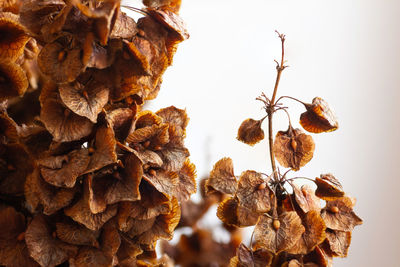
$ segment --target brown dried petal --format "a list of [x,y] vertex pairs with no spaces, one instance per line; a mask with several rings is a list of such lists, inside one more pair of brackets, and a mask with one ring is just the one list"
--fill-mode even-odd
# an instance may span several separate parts
[[178,14],[180,8],[181,2],[181,0],[143,0],[143,4],[148,7],[155,8],[161,8],[165,10],[169,10],[177,14]]
[[75,80],[80,74],[84,67],[81,58],[81,48],[76,48],[70,49],[57,42],[53,42],[45,45],[42,49],[38,56],[37,62],[40,69],[44,74],[50,76],[52,80],[58,83],[71,82]]
[[242,122],[242,123],[239,128],[238,133],[237,139],[240,141],[252,146],[257,143],[264,139],[264,132],[262,128],[261,127],[263,120],[254,120],[250,118]]
[[338,180],[331,174],[321,174],[319,179],[318,176],[315,180],[317,187],[315,194],[319,197],[325,200],[334,200],[336,199],[344,196],[344,192],[342,186]]
[[55,266],[62,263],[68,259],[76,254],[78,249],[74,246],[63,242],[52,237],[52,232],[50,227],[47,223],[43,215],[36,215],[32,221],[29,225],[26,231],[25,238],[31,257],[35,259],[41,266]]
[[351,242],[351,238],[352,234],[351,232],[337,231],[330,230],[328,229],[326,233],[327,240],[329,244],[329,246],[331,250],[334,254],[336,256],[343,257],[347,257],[348,250]]
[[321,98],[315,97],[312,102],[312,104],[306,104],[305,106],[307,110],[306,112],[302,113],[300,119],[300,123],[304,129],[309,132],[316,133],[335,131],[338,127],[338,123],[337,119],[332,111],[329,107],[327,102]]
[[150,111],[144,110],[146,111],[141,111],[137,114],[137,118],[135,122],[136,129],[142,128],[147,126],[151,126],[154,124],[160,125],[163,121],[163,120],[161,117]]
[[0,12],[0,37],[1,35],[0,44],[0,58],[8,59],[8,60],[13,62],[21,56],[24,50],[25,44],[31,39],[26,33],[25,27],[20,24],[18,16],[14,14],[6,12]]
[[133,121],[134,112],[129,108],[118,108],[107,113],[106,118],[108,122],[111,126],[113,128],[116,138],[121,141],[121,142],[125,140],[131,128]]
[[265,250],[261,249],[254,251],[252,251],[248,248],[242,243],[237,249],[237,254],[236,259],[231,259],[229,267],[246,267],[250,266],[255,267],[265,267],[269,266],[272,262],[273,256],[272,254]]
[[120,38],[129,39],[136,35],[137,33],[137,28],[135,20],[128,16],[123,12],[118,12],[117,18],[116,19],[115,24],[110,34],[109,38]]
[[69,205],[72,201],[77,190],[76,188],[60,188],[52,186],[48,184],[41,178],[40,173],[38,168],[35,168],[33,172],[29,175],[27,177],[25,184],[25,195],[28,206],[32,213],[38,206],[40,203],[43,207],[43,213],[47,215],[53,214],[60,209],[65,207]]
[[87,118],[96,124],[98,114],[100,113],[105,105],[108,101],[109,91],[103,84],[92,83],[85,86],[77,82],[74,84],[65,84],[59,86],[59,90],[61,99],[65,105],[75,113],[79,115]]
[[325,231],[326,229],[325,224],[318,211],[312,211],[307,212],[303,219],[303,226],[305,227],[305,231],[302,236],[294,245],[294,246],[287,250],[288,253],[295,254],[306,254],[310,252],[318,245],[324,241],[325,237]]
[[152,74],[151,67],[151,61],[156,52],[155,53],[155,48],[148,40],[138,37],[140,36],[135,36],[132,40],[132,42],[127,42],[129,41],[124,40],[124,43],[129,54],[136,62],[135,61],[137,68],[138,66],[138,73],[147,74],[145,75],[150,75]]
[[108,186],[105,195],[105,200],[107,204],[113,204],[122,201],[135,201],[140,199],[139,186],[142,178],[143,172],[142,164],[138,158],[133,154],[129,154],[125,159],[124,164],[125,168],[122,174],[122,179],[120,180],[114,178],[112,184]]
[[48,131],[53,135],[54,141],[63,142],[67,142],[81,139],[81,138],[85,137],[91,133],[93,125],[87,118],[79,116],[72,112],[67,108],[66,108],[58,101],[54,99],[47,99],[42,105],[41,113],[40,118],[43,123]]
[[280,164],[284,167],[289,167],[294,170],[297,171],[311,160],[313,156],[315,145],[311,136],[304,133],[299,129],[294,129],[290,128],[286,132],[280,131],[277,133],[273,148],[276,158]]
[[169,214],[161,215],[157,216],[155,221],[151,229],[139,235],[137,238],[138,243],[142,244],[151,245],[159,239],[169,240],[172,238],[174,229],[178,225],[180,218],[181,213],[179,205],[177,199],[173,197],[172,201],[172,208]]
[[129,134],[126,140],[131,146],[135,144],[136,143],[141,143],[147,141],[151,142],[150,143],[148,147],[153,148],[156,146],[162,146],[168,143],[169,139],[168,132],[168,124],[162,123],[164,124],[158,125],[154,125],[141,128],[140,128]]
[[179,109],[173,106],[168,107],[158,111],[155,113],[163,119],[163,122],[168,123],[169,127],[168,129],[170,142],[176,144],[174,145],[183,143],[183,139],[185,138],[186,133],[185,131],[189,121],[189,118],[187,117],[186,110]]
[[254,232],[255,248],[263,248],[275,254],[288,249],[292,247],[301,237],[305,230],[304,226],[301,224],[301,220],[299,216],[294,212],[285,212],[280,215],[278,219],[280,223],[280,227],[276,231],[273,225],[274,220],[264,215],[261,218],[255,228]]
[[333,201],[328,201],[326,206],[321,212],[321,217],[325,220],[326,227],[334,230],[345,231],[352,231],[355,226],[362,224],[362,220],[354,213],[352,209],[353,205],[353,200],[346,196]]
[[149,14],[164,26],[170,31],[181,41],[188,39],[190,35],[189,34],[186,28],[185,22],[176,14],[168,10],[152,9],[148,9]]
[[313,210],[316,211],[320,212],[321,208],[321,202],[319,198],[315,195],[314,191],[311,187],[307,185],[303,185],[300,189],[296,184],[292,184],[293,190],[295,197],[295,199],[297,203],[304,213],[306,213]]
[[142,161],[143,165],[147,164],[151,167],[155,167],[158,168],[162,166],[163,162],[161,158],[157,153],[150,150],[139,151],[133,150],[132,149],[132,153],[133,153]]
[[123,234],[120,234],[121,240],[121,244],[117,252],[118,260],[121,264],[121,261],[128,259],[134,259],[144,251],[140,248],[140,245],[134,242]]
[[81,247],[77,255],[73,260],[73,264],[70,263],[70,266],[77,267],[85,267],[89,266],[104,267],[108,267],[113,266],[112,263],[113,258],[107,255],[101,250],[96,248],[86,246],[82,246],[84,247]]
[[191,163],[189,159],[187,159],[184,164],[182,168],[178,173],[178,179],[179,177],[178,185],[174,188],[174,192],[173,195],[177,198],[179,202],[183,202],[188,200],[190,197],[190,195],[195,193],[196,191],[196,179],[195,181],[196,173],[196,169],[195,164]]
[[264,184],[267,182],[263,179],[261,174],[254,171],[246,171],[241,174],[238,184],[238,187],[236,192],[240,205],[245,207],[254,212],[261,213],[268,212],[271,208],[271,191],[268,185],[261,190],[260,184]]
[[114,133],[113,128],[109,125],[103,125],[98,128],[96,132],[95,145],[95,151],[90,160],[86,173],[92,172],[101,168],[107,165],[117,162],[116,146],[116,142]]
[[99,231],[93,231],[87,228],[80,224],[76,223],[71,220],[69,220],[65,222],[60,222],[56,223],[56,233],[58,238],[63,241],[70,244],[77,245],[85,245],[97,247],[99,246],[97,239],[99,236]]
[[10,98],[12,97],[21,96],[25,93],[28,86],[28,81],[25,74],[24,70],[17,64],[12,62],[7,59],[0,59],[0,99]]
[[208,194],[217,191],[225,194],[229,194],[233,195],[236,191],[237,187],[237,182],[236,178],[234,174],[233,163],[232,159],[228,158],[223,158],[214,165],[213,169],[210,173],[210,175],[205,184],[206,192]]
[[241,227],[251,226],[256,224],[259,218],[259,214],[253,212],[245,207],[239,206],[239,201],[235,198],[227,198],[219,204],[218,208],[217,213],[218,218],[222,220],[225,224],[230,225]]
[[182,146],[176,146],[168,144],[160,151],[158,153],[162,159],[164,164],[162,168],[168,171],[175,172],[176,172],[180,170],[183,167],[186,160],[190,155],[188,149]]
[[18,126],[14,120],[8,116],[6,112],[1,112],[0,115],[0,135],[4,137],[6,141],[6,142],[10,142],[14,143],[18,141],[19,137],[18,130]]
[[175,189],[178,185],[179,181],[179,177],[177,173],[173,172],[164,171],[163,169],[158,169],[160,170],[154,170],[154,174],[152,173],[144,173],[143,178],[153,186],[160,192],[168,195],[171,196],[175,193]]
[[41,174],[44,180],[50,184],[60,187],[65,187],[69,188],[74,187],[76,180],[86,169],[90,159],[88,153],[88,149],[82,149],[78,150],[75,150],[64,156],[51,157],[44,160],[49,161],[59,161],[60,157],[62,157],[61,161],[61,165],[57,166],[44,166],[40,168]]
[[315,248],[312,252],[308,254],[303,258],[306,263],[311,267],[317,266],[324,267],[331,267],[333,266],[332,261],[332,257],[331,253],[324,250],[320,245]]

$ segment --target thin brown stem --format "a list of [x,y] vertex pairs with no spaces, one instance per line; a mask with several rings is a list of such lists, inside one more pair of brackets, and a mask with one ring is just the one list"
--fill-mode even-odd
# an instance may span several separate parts
[[278,181],[278,176],[276,170],[275,156],[273,150],[273,117],[275,101],[277,91],[279,84],[282,71],[284,70],[286,66],[284,66],[284,49],[285,35],[281,34],[280,33],[276,31],[278,35],[281,40],[282,53],[281,57],[281,61],[280,65],[276,60],[277,65],[276,70],[277,68],[277,73],[273,94],[270,103],[268,110],[267,108],[268,118],[268,127],[269,143],[269,147],[271,164],[273,171],[273,176],[275,181]]
[[294,100],[306,106],[307,104],[300,100],[296,98],[288,96],[282,96],[278,98],[277,102],[279,102],[281,99],[286,98]]

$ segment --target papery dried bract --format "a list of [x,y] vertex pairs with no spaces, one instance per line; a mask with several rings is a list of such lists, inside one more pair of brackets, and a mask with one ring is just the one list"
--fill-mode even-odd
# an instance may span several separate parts
[[347,257],[348,250],[351,242],[352,233],[351,232],[339,231],[330,230],[328,229],[326,233],[327,239],[327,241],[331,250],[334,254],[336,256],[343,257]]
[[43,215],[36,215],[28,227],[25,235],[25,239],[31,256],[33,258],[42,266],[55,266],[62,263],[72,256],[76,254],[78,249],[74,246],[53,238],[52,235],[51,229]]
[[301,114],[300,120],[300,124],[301,124],[303,128],[309,132],[316,133],[335,131],[338,127],[338,123],[337,119],[332,111],[329,107],[327,102],[321,98],[317,97],[313,99],[312,104],[305,104],[307,111]]
[[206,193],[211,193],[217,191],[226,194],[235,194],[237,187],[237,180],[234,174],[233,163],[232,159],[228,158],[223,158],[214,165],[213,169],[210,173],[210,175],[205,184]]
[[336,199],[344,196],[344,192],[341,183],[331,174],[321,174],[319,179],[318,176],[315,180],[317,187],[315,194],[322,199],[327,200],[334,200]]
[[246,267],[250,266],[255,267],[265,267],[270,266],[271,262],[272,264],[273,255],[269,252],[265,250],[261,249],[254,251],[253,251],[248,248],[242,243],[237,249],[237,253],[235,257],[231,258],[230,262],[229,267]]
[[238,200],[235,198],[227,198],[219,204],[218,208],[217,213],[218,218],[223,222],[228,225],[232,225],[240,227],[245,227],[254,225],[258,222],[259,215],[245,207],[240,206]]
[[300,188],[295,184],[293,182],[292,186],[295,197],[295,200],[304,213],[306,213],[310,211],[318,211],[318,213],[321,209],[321,203],[320,199],[316,196],[314,190],[308,185],[304,185]]
[[[305,230],[304,226],[301,224],[301,220],[299,216],[294,212],[285,212],[280,215],[277,219],[273,219],[263,215],[259,221],[255,228],[254,233],[255,249],[263,248],[275,254],[288,249],[292,247],[301,237]],[[276,231],[273,225],[274,220],[279,220],[280,226]]]
[[69,219],[68,221],[56,223],[56,234],[59,239],[64,242],[75,245],[85,245],[97,247],[99,246],[97,239],[99,236],[99,232],[91,230],[87,228],[80,224],[76,223]]
[[263,120],[254,120],[250,118],[242,122],[242,123],[239,128],[237,138],[239,141],[243,142],[252,146],[260,141],[264,139],[264,132],[262,128],[261,127]]
[[263,213],[268,212],[271,208],[271,196],[272,192],[267,184],[264,188],[260,187],[261,184],[265,184],[267,181],[263,179],[261,173],[249,170],[242,173],[239,179],[238,186],[236,193],[238,199],[241,206],[245,207],[250,210],[257,213]]
[[332,201],[327,201],[326,207],[321,211],[321,215],[325,223],[327,228],[335,230],[344,231],[352,231],[355,226],[362,224],[362,220],[354,213],[353,208],[354,204],[351,198],[345,196],[336,200]]
[[0,99],[5,99],[18,96],[22,96],[26,91],[28,87],[28,83],[27,78],[23,70],[20,66],[13,62],[7,59],[0,59]]
[[311,136],[304,133],[299,129],[294,129],[290,127],[286,132],[280,131],[277,133],[273,148],[276,158],[280,164],[284,167],[288,167],[296,171],[298,170],[306,164],[312,159],[315,145]]

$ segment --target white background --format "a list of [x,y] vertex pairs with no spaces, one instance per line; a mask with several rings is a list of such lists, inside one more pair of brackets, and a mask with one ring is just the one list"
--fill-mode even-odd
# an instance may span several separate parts
[[[257,119],[264,116],[261,104],[254,100],[262,91],[271,96],[276,74],[274,59],[280,59],[280,43],[275,33],[275,29],[287,35],[286,50],[289,67],[283,73],[278,95],[289,95],[310,102],[315,95],[326,99],[339,119],[340,129],[332,133],[313,135],[316,146],[313,160],[296,174],[313,178],[322,173],[332,172],[341,181],[346,192],[357,198],[356,212],[365,222],[354,230],[348,259],[334,259],[334,266],[399,266],[397,258],[400,253],[399,201],[400,105],[400,0],[337,0],[333,1],[313,0],[251,0],[247,1],[229,0],[183,0],[180,14],[187,23],[191,38],[180,45],[172,66],[167,70],[158,98],[150,103],[149,108],[153,110],[171,105],[186,109],[191,119],[187,131],[186,143],[191,152],[191,159],[197,165],[198,177],[206,175],[216,161],[225,156],[231,157],[234,161],[236,175],[247,169],[271,173],[266,141],[250,147],[236,140],[237,129],[242,121],[249,117]],[[299,127],[298,117],[304,108],[299,104],[286,100],[295,127]],[[283,113],[275,117],[275,130],[286,130],[287,120]],[[213,221],[208,224],[213,226],[217,219],[213,214],[207,218]],[[138,6],[140,1],[125,1],[131,5]]]

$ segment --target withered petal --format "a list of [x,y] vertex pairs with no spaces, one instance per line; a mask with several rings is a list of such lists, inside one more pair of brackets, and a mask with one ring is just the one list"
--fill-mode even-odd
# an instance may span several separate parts
[[250,210],[245,207],[239,206],[239,202],[236,198],[232,197],[233,198],[227,198],[220,203],[218,207],[217,213],[217,217],[226,224],[241,227],[251,226],[256,224],[260,215]]
[[304,129],[308,131],[313,133],[330,132],[336,130],[338,127],[338,122],[336,117],[332,111],[329,107],[326,101],[319,97],[315,97],[312,102],[312,104],[306,104],[305,106],[307,110],[306,112],[302,113],[300,119],[300,123]]
[[225,194],[229,194],[233,195],[237,189],[237,181],[234,172],[233,163],[232,159],[228,158],[223,158],[216,163],[215,163],[209,177],[206,181],[205,185],[206,193],[208,194],[217,191]]
[[328,243],[331,250],[333,252],[335,256],[343,257],[347,257],[347,255],[351,241],[352,233],[350,232],[340,231],[336,231],[327,229],[327,230],[326,234]]
[[30,255],[33,258],[42,266],[55,266],[64,262],[77,253],[78,248],[74,246],[53,238],[51,229],[43,215],[36,215],[32,221],[28,226],[25,236],[26,243],[28,247]]
[[325,208],[321,210],[321,217],[323,218],[327,228],[334,230],[345,231],[352,231],[356,225],[361,225],[363,221],[356,215],[352,209],[353,207],[353,202],[351,198],[345,196],[333,201],[327,201],[327,204]]
[[28,87],[28,81],[25,73],[23,69],[17,64],[12,62],[7,59],[0,59],[0,99],[5,99],[18,96],[22,96],[26,91]]
[[[255,228],[254,233],[255,249],[263,248],[275,254],[288,249],[292,247],[301,237],[305,230],[304,226],[301,224],[301,220],[299,216],[293,211],[291,212],[286,212],[281,214],[278,219],[273,219],[262,214],[261,218]],[[274,220],[278,220],[280,222],[280,226],[276,231],[273,225]]]
[[264,132],[262,128],[261,127],[263,120],[255,120],[250,118],[243,121],[238,130],[238,132],[237,139],[240,141],[252,146],[264,139]]
[[297,203],[304,213],[306,213],[313,210],[319,212],[321,209],[321,203],[320,199],[316,196],[314,190],[308,185],[303,185],[300,189],[296,184],[292,183],[292,186],[295,197],[295,199]]
[[182,168],[178,173],[179,182],[178,183],[174,190],[175,191],[173,195],[177,198],[179,202],[183,202],[188,200],[190,197],[190,195],[195,193],[196,191],[196,179],[195,181],[196,173],[196,169],[195,164],[191,163],[189,159],[187,159],[184,164]]
[[317,187],[315,194],[322,199],[331,201],[340,198],[344,196],[344,192],[342,186],[338,180],[331,174],[321,174],[319,179],[318,177],[317,177],[314,182],[316,183]]

